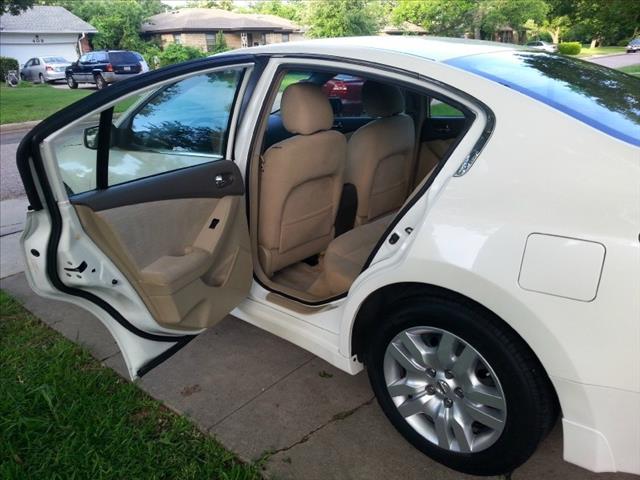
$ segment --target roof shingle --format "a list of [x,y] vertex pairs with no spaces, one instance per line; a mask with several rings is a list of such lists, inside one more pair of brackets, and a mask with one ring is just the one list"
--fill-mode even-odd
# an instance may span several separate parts
[[18,15],[14,16],[7,14],[0,16],[0,32],[5,33],[12,32],[35,33],[97,33],[97,29],[64,8],[59,6],[35,6]]
[[155,15],[151,17],[142,26],[141,31],[147,33],[201,31],[235,31],[264,30],[286,32],[298,31],[301,27],[286,19],[271,15],[249,14],[241,14],[220,9],[208,8],[185,8]]

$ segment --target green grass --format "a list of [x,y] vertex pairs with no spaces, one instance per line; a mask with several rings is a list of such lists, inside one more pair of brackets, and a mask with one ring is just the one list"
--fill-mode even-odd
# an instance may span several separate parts
[[640,64],[636,64],[638,65],[632,65],[619,68],[619,70],[632,75],[640,76]]
[[579,58],[583,58],[598,55],[611,55],[616,54],[625,53],[626,49],[623,47],[613,46],[607,47],[585,48],[583,45],[582,51],[576,56]]
[[7,87],[4,83],[0,88],[0,124],[4,124],[43,119],[70,104],[92,93],[90,90],[84,90],[58,89],[48,85],[33,84],[25,82],[21,82],[20,86],[15,88]]
[[199,432],[188,420],[173,413],[109,369],[103,367],[84,350],[43,325],[4,292],[0,292],[0,478],[75,479],[85,478],[96,479],[255,479],[260,478],[258,467],[240,463],[212,438]]
[[439,102],[437,103],[434,102],[430,107],[430,112],[432,117],[462,117],[465,115],[457,109],[448,104]]

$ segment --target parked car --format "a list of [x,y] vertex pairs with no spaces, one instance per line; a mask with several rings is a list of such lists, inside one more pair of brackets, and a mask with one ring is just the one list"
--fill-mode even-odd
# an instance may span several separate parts
[[142,54],[134,51],[132,53],[135,55],[139,62],[141,66],[141,72],[144,73],[149,71],[150,70],[148,65]]
[[60,56],[47,56],[43,57],[35,57],[28,60],[22,68],[20,72],[20,76],[22,80],[40,83],[51,82],[59,80],[65,80],[65,71],[67,67],[71,65],[71,62]]
[[83,54],[77,61],[73,63],[66,69],[65,76],[68,86],[73,89],[78,88],[78,83],[94,83],[98,89],[102,89],[109,85],[118,81],[133,77],[144,70],[136,52],[121,50],[109,50],[107,51],[95,51]]
[[543,41],[538,40],[534,41],[531,41],[526,44],[527,47],[539,50],[541,50],[549,52],[557,52],[558,48],[556,44],[550,43]]
[[626,48],[626,53],[634,53],[640,51],[640,38],[637,38],[630,41]]
[[[29,284],[37,294],[83,307],[99,319],[116,340],[132,378],[143,376],[229,313],[305,349],[354,376],[365,368],[381,409],[406,440],[433,459],[459,471],[487,476],[511,472],[528,459],[561,415],[565,460],[593,471],[640,472],[640,202],[637,194],[640,183],[640,79],[596,64],[502,44],[453,39],[359,37],[277,44],[235,51],[175,65],[114,85],[67,107],[36,126],[21,142],[16,158],[30,206],[21,242]],[[344,74],[362,79],[361,100],[368,115],[358,125],[336,121],[323,83]],[[268,141],[272,117],[278,114],[287,134],[272,144]],[[455,115],[430,115],[433,99],[448,105]],[[283,85],[289,71],[302,72],[299,82]],[[115,118],[112,113],[121,101],[129,106]],[[279,111],[271,108],[282,91]]]
[[340,99],[341,107],[340,115],[344,116],[358,116],[362,114],[361,90],[363,83],[363,79],[355,76],[344,74],[340,74],[326,82],[323,87],[323,91],[330,99],[335,98]]

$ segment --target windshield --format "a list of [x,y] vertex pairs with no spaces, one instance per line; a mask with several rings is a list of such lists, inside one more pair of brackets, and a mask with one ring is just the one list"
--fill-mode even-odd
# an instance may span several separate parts
[[547,104],[597,129],[626,142],[640,146],[640,79],[624,73],[595,64],[545,52],[521,51],[503,52],[455,58],[446,62],[452,65],[477,74],[511,88]]
[[43,57],[43,61],[46,63],[70,63],[69,61],[62,57],[56,56],[53,56],[49,57]]

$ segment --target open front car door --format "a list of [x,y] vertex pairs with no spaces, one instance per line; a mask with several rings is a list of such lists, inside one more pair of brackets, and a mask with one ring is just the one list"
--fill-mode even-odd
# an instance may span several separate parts
[[181,64],[111,86],[63,110],[41,123],[25,137],[18,150],[18,166],[31,204],[22,241],[28,280],[34,291],[43,296],[72,303],[94,314],[115,338],[133,378],[143,375],[207,328],[221,320],[248,295],[252,277],[252,266],[242,176],[232,157],[235,129],[248,83],[257,75],[255,59],[250,55],[232,55]]

